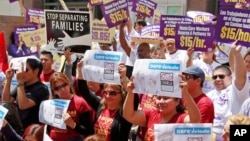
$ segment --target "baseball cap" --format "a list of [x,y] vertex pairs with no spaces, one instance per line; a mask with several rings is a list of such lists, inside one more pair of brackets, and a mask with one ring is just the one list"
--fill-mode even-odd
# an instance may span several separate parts
[[203,81],[205,80],[205,76],[204,72],[200,67],[196,66],[191,66],[187,68],[185,68],[187,69],[183,71],[183,73],[190,74],[194,75],[200,78],[201,78],[202,82]]

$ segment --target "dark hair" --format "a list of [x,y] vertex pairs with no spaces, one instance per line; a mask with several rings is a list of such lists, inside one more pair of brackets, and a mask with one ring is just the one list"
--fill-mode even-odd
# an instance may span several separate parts
[[39,53],[42,55],[48,55],[52,60],[53,58],[53,54],[49,51],[43,50]]
[[230,76],[231,76],[232,73],[229,67],[225,65],[219,65],[221,66],[217,66],[214,70],[213,72],[217,70],[223,69],[222,70],[226,71],[226,74]]
[[36,69],[40,70],[38,72],[38,73],[37,77],[40,78],[40,75],[43,69],[43,65],[42,64],[38,59],[32,58],[28,58],[26,62],[27,63],[28,63],[33,71]]
[[179,103],[176,107],[176,111],[179,113],[184,113],[185,111],[185,107],[183,103],[182,99],[178,98],[174,98],[174,100],[177,100],[175,101],[179,100]]
[[10,38],[11,44],[15,44],[15,36],[14,32],[11,32]]
[[19,135],[22,135],[23,130],[21,121],[18,114],[18,110],[16,106],[12,103],[5,101],[1,101],[0,104],[1,105],[7,109],[8,109],[7,116],[6,114],[5,118],[8,122]]
[[244,54],[243,58],[245,61],[245,59],[249,54],[250,56],[250,50],[249,48],[245,54]]
[[32,124],[28,126],[25,130],[23,134],[23,138],[25,138],[27,136],[31,135],[35,137],[37,141],[43,141],[44,126],[45,125],[37,124]]
[[135,22],[135,26],[137,24],[143,26],[143,27],[147,25],[146,21],[142,20],[138,20]]
[[70,92],[72,94],[76,93],[74,91],[74,90],[70,85],[70,82],[67,76],[63,73],[59,72],[55,72],[55,74],[54,72],[50,79],[50,87],[52,95],[51,94],[52,98],[52,99],[59,98],[54,91],[56,90],[54,90],[55,88],[55,83],[59,81],[61,81],[65,83],[70,86]]

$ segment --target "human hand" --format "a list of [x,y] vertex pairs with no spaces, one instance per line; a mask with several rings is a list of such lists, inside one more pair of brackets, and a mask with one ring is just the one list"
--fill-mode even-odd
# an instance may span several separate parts
[[6,71],[6,75],[5,73],[6,77],[6,80],[11,80],[14,74],[14,70],[12,68],[12,62],[9,66],[9,67]]
[[181,74],[179,74],[179,76],[181,79],[179,85],[180,89],[181,87],[182,94],[184,94],[188,93],[188,91],[187,87],[188,83],[186,79],[185,75]]
[[71,64],[71,56],[72,52],[71,54],[71,48],[65,48],[64,53],[64,54],[66,61],[67,64]]
[[129,93],[133,93],[134,88],[135,88],[133,80],[134,80],[134,77],[131,77],[131,78],[127,85],[127,92]]
[[77,63],[77,70],[81,70],[83,67],[84,66],[83,59],[81,60]]
[[240,53],[242,48],[240,45],[237,45],[238,41],[237,39],[234,43],[233,41],[232,47],[229,49],[235,54],[236,53]]
[[71,38],[65,31],[62,31],[65,36],[66,37],[60,38],[57,39],[62,40],[58,42],[58,46],[62,48],[64,48],[66,46],[70,46]]
[[21,67],[18,71],[17,69],[16,78],[17,79],[18,83],[24,83],[25,75],[24,67],[24,63],[21,63]]
[[187,49],[187,56],[190,58],[194,57],[193,56],[194,50],[195,49],[191,47]]
[[63,116],[64,123],[71,128],[74,129],[76,125],[75,121],[74,121],[68,113],[64,113]]

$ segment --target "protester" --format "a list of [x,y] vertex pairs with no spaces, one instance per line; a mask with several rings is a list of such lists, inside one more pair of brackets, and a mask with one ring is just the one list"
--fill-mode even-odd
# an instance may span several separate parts
[[232,45],[230,52],[235,63],[233,67],[234,69],[234,73],[233,75],[229,67],[227,66],[222,65],[215,68],[213,72],[212,78],[214,83],[215,89],[215,90],[210,91],[207,95],[210,97],[213,102],[215,111],[215,116],[213,124],[213,133],[217,135],[216,136],[217,140],[221,140],[221,135],[223,130],[223,126],[226,122],[229,116],[238,113],[242,104],[244,100],[248,98],[249,85],[246,74],[246,68],[244,67],[244,63],[243,58],[240,52],[241,51],[241,47],[237,45],[237,41],[235,41]]
[[[79,90],[84,98],[91,106],[96,112],[96,116],[94,124],[95,134],[96,134],[102,137],[107,141],[127,141],[129,136],[129,134],[132,124],[130,123],[122,117],[122,112],[123,114],[122,107],[123,103],[126,96],[126,92],[122,87],[121,85],[113,84],[109,84],[105,83],[103,89],[103,95],[102,99],[101,99],[94,94],[89,91],[85,80],[83,80],[83,75],[81,71],[79,71],[83,67],[82,65],[78,65],[78,73],[78,86]],[[137,109],[138,105],[138,98],[135,103],[133,108]],[[126,69],[120,69],[124,71],[123,74],[126,74]],[[125,80],[127,79],[121,78],[121,80]],[[127,81],[123,82],[121,83],[127,83]],[[123,75],[121,76],[125,76],[127,75]]]
[[42,50],[40,54],[40,60],[43,66],[43,68],[42,72],[40,76],[41,81],[45,82],[49,82],[50,78],[55,71],[56,70],[53,70],[52,66],[54,61],[53,60],[53,55],[52,53],[48,51]]
[[[10,66],[6,72],[6,82],[4,87],[3,90],[2,100],[4,101],[8,101],[12,103],[13,103],[15,100],[18,107],[20,119],[21,119],[22,123],[24,129],[29,125],[33,123],[39,123],[39,117],[38,119],[39,113],[38,115],[40,103],[44,100],[48,99],[49,95],[49,92],[47,86],[40,81],[40,75],[42,71],[42,64],[38,59],[34,58],[29,58],[26,60],[26,64],[22,64],[22,67],[16,73],[16,78],[18,83],[14,90],[10,91],[11,81],[14,75],[15,71],[11,68],[11,64]],[[25,69],[24,71],[24,65],[26,65]]]
[[69,141],[74,139],[74,141],[82,141],[84,136],[85,137],[93,133],[93,122],[94,114],[92,109],[87,103],[84,99],[78,96],[74,93],[74,90],[70,84],[69,80],[65,74],[59,72],[55,72],[52,76],[50,80],[50,83],[52,95],[51,99],[59,99],[70,100],[69,106],[67,110],[67,113],[63,115],[63,117],[64,121],[67,126],[67,129],[60,129],[55,127],[51,127],[50,130],[50,136],[52,140],[57,141]]
[[185,113],[185,109],[181,99],[179,98],[170,97],[166,96],[155,96],[155,101],[157,109],[158,110],[151,110],[145,111],[137,110],[137,111],[133,109],[134,105],[134,95],[133,91],[135,87],[134,83],[133,82],[133,78],[128,84],[128,89],[127,87],[128,93],[125,102],[123,106],[123,117],[130,122],[134,124],[142,126],[147,128],[146,133],[144,139],[146,141],[154,141],[154,124],[176,123],[199,123],[201,119],[201,116],[198,108],[190,94],[188,90],[187,81],[184,76],[185,75],[181,75],[182,80],[180,83],[180,87],[182,90],[182,95],[185,100],[186,100],[188,113],[189,114]]

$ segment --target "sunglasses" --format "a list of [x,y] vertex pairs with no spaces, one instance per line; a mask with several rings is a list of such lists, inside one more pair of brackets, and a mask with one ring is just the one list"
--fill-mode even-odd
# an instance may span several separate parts
[[118,91],[120,92],[114,91],[103,91],[103,93],[104,95],[115,96],[120,93],[122,92]]
[[218,75],[213,75],[212,78],[214,80],[218,79],[216,78],[219,77],[219,79],[224,79],[226,75],[222,74]]
[[198,77],[194,75],[188,74],[183,73],[183,75],[184,75],[186,80],[188,80],[192,78],[193,79],[197,79]]
[[61,89],[66,87],[68,84],[67,83],[63,83],[62,85],[54,87],[55,91],[57,91]]

